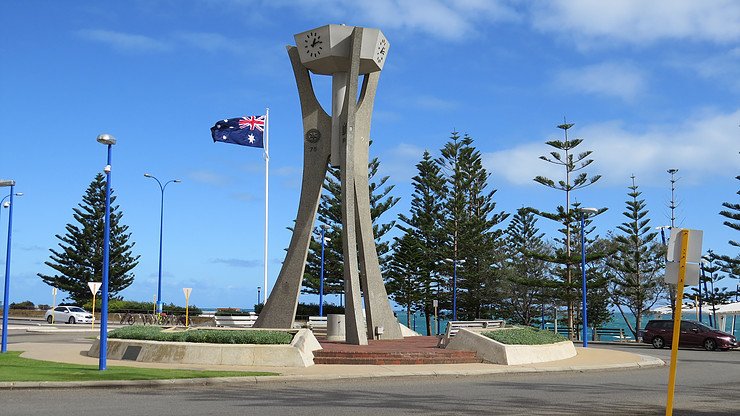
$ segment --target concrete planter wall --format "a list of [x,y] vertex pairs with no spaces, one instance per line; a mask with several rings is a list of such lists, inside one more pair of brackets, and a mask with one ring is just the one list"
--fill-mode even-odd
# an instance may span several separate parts
[[[320,350],[320,345],[310,330],[302,329],[297,331],[290,345],[223,344],[192,343],[184,342],[168,342],[121,339],[108,339],[107,350],[107,358],[115,360],[129,360],[143,362],[174,363],[214,365],[262,366],[289,367],[307,367],[313,365],[313,351]],[[99,340],[96,341],[88,352],[88,356],[98,357],[100,350]]]
[[553,344],[537,345],[506,345],[484,336],[477,332],[466,329],[460,329],[456,336],[452,337],[446,349],[475,351],[477,356],[485,361],[496,364],[511,365],[536,363],[566,359],[576,355],[575,347],[571,341],[565,341]]

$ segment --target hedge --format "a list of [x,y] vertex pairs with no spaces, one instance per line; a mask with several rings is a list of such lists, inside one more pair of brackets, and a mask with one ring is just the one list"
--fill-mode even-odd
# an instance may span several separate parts
[[273,331],[254,331],[220,330],[198,329],[174,332],[164,331],[160,328],[156,327],[139,325],[119,328],[108,333],[108,338],[178,342],[208,343],[225,344],[289,344],[292,340],[293,336],[287,332]]

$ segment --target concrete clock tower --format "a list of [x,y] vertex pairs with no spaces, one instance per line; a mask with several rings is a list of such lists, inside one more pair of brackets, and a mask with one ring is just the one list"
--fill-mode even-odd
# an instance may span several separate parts
[[[382,339],[402,339],[400,327],[393,313],[381,275],[371,222],[368,174],[369,136],[373,106],[380,73],[384,65],[390,44],[380,30],[339,25],[327,25],[294,35],[296,46],[288,46],[287,50],[293,67],[301,104],[304,133],[304,160],[302,186],[295,227],[285,260],[276,283],[255,325],[261,328],[290,328],[294,321],[314,222],[328,165],[339,167],[341,172],[342,228],[344,267],[346,341],[351,344],[366,345],[368,339],[382,331]],[[309,72],[332,77],[332,110],[330,115],[321,107],[314,93]],[[362,315],[363,299],[366,317]]]

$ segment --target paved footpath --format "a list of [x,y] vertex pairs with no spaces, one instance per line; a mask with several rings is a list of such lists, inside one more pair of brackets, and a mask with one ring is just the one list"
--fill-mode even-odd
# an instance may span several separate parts
[[[577,355],[568,359],[543,363],[509,366],[483,363],[461,364],[395,365],[316,365],[304,368],[252,366],[233,366],[148,363],[108,359],[107,366],[124,366],[154,368],[207,370],[224,371],[262,371],[280,373],[278,376],[146,381],[104,381],[82,382],[0,382],[0,388],[64,387],[97,386],[199,384],[212,384],[242,382],[251,382],[256,383],[271,382],[399,377],[418,376],[459,376],[516,373],[537,373],[575,371],[591,371],[656,367],[665,365],[664,361],[654,357],[627,352],[598,348],[584,348],[576,347]],[[17,343],[9,345],[9,350],[24,351],[22,357],[41,360],[79,364],[98,365],[98,358],[86,356],[92,342],[91,338],[71,343]],[[74,333],[80,333],[82,339],[87,331],[91,337],[95,331],[76,329]],[[65,330],[60,329],[52,331],[58,333]]]

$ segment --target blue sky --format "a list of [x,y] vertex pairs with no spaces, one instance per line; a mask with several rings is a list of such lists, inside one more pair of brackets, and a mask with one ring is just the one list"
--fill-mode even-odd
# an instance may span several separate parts
[[[426,148],[436,155],[453,130],[471,135],[484,158],[500,209],[510,212],[524,205],[547,210],[565,202],[562,194],[533,183],[534,175],[563,176],[537,157],[551,151],[543,142],[563,137],[556,127],[565,117],[575,124],[571,136],[585,139],[580,148],[594,151],[589,173],[604,175],[597,185],[573,194],[584,205],[610,208],[593,223],[601,235],[621,224],[629,177],[634,174],[646,200],[654,226],[668,224],[670,189],[666,169],[679,168],[677,225],[704,230],[704,248],[734,255],[726,240],[737,238],[718,215],[723,201],[736,202],[740,164],[740,3],[732,1],[556,1],[544,2],[464,0],[443,1],[357,0],[252,1],[246,0],[47,1],[28,0],[0,3],[0,177],[16,179],[19,193],[14,212],[11,300],[51,304],[51,290],[35,274],[51,270],[43,265],[90,181],[105,165],[105,148],[94,140],[102,131],[115,135],[112,183],[141,257],[134,284],[122,293],[128,299],[151,300],[156,291],[159,225],[159,187],[142,175],[147,171],[163,180],[179,178],[184,182],[167,187],[165,207],[163,301],[184,303],[181,287],[192,287],[191,303],[201,306],[252,307],[263,279],[264,163],[259,149],[212,143],[208,130],[217,119],[270,112],[270,287],[278,274],[297,209],[302,161],[302,128],[296,88],[285,48],[298,32],[331,23],[381,28],[392,45],[380,80],[372,127],[373,149],[401,201],[386,220],[408,209],[415,166]],[[314,78],[320,101],[328,105],[329,78]],[[0,260],[5,258],[6,209],[0,219]],[[550,233],[554,227],[541,219],[540,228]]]

